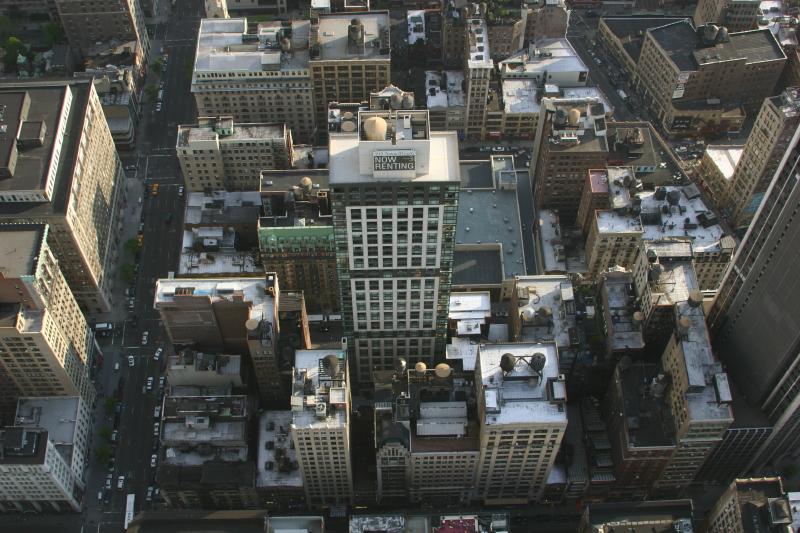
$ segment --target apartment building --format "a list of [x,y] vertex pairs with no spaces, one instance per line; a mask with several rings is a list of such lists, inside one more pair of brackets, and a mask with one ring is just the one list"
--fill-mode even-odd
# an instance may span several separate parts
[[268,509],[300,507],[305,508],[305,494],[303,480],[298,461],[292,433],[292,410],[269,410],[261,412],[258,423],[256,490],[263,507]]
[[479,455],[479,427],[475,411],[467,408],[475,399],[475,389],[468,378],[472,374],[443,362],[430,370],[424,362],[415,363],[413,370],[408,368],[403,358],[398,363],[396,370],[376,372],[375,395],[375,441],[378,491],[377,500],[384,503],[410,501],[418,503],[437,499],[467,503],[471,501],[475,476]]
[[792,527],[793,513],[789,499],[784,491],[781,477],[764,477],[758,478],[736,479],[720,497],[706,519],[708,533],[721,533],[733,531],[747,533],[764,532],[775,533],[784,531]]
[[0,327],[0,378],[7,388],[0,402],[0,415],[9,421],[19,396],[80,396],[88,405],[94,401],[95,391],[88,374],[95,355],[94,338],[49,246],[48,225],[0,225],[3,259],[0,263],[0,308],[3,312]]
[[444,353],[448,300],[452,276],[455,225],[458,206],[459,176],[457,137],[454,132],[430,132],[427,111],[390,111],[360,111],[356,133],[331,133],[329,148],[329,162],[333,217],[344,332],[357,378],[362,383],[371,382],[373,370],[391,370],[398,357],[414,357],[431,364],[435,355]]
[[158,434],[162,450],[158,453],[156,477],[162,495],[170,507],[202,509],[252,509],[260,506],[255,491],[255,466],[250,455],[251,423],[255,409],[248,396],[233,394],[229,385],[217,387],[191,386],[172,386],[164,400]]
[[571,226],[576,218],[588,169],[605,167],[609,151],[606,124],[606,107],[597,100],[592,98],[567,99],[553,98],[542,98],[531,162],[536,168],[532,171],[536,186],[535,203],[537,207],[557,210],[562,223]]
[[0,429],[0,512],[80,512],[82,508],[81,494],[86,490],[86,464],[91,443],[91,406],[78,397],[34,397],[20,398],[14,424]]
[[291,403],[292,415],[291,434],[305,492],[307,505],[316,508],[353,504],[353,480],[350,438],[350,386],[346,352],[342,350],[298,350],[295,354],[292,382]]
[[628,270],[613,269],[601,275],[601,284],[599,294],[600,303],[602,311],[607,353],[616,356],[636,356],[644,349],[643,324],[644,317],[642,313],[635,311],[636,299],[632,273]]
[[154,308],[158,311],[167,333],[173,345],[218,353],[238,354],[245,357],[247,367],[254,377],[262,402],[270,404],[281,404],[285,401],[282,396],[284,388],[280,373],[283,362],[277,348],[279,325],[277,318],[279,294],[278,282],[273,272],[263,278],[205,278],[159,279],[156,284]]
[[758,27],[758,20],[761,16],[760,2],[756,0],[700,0],[697,4],[693,18],[694,25],[698,27],[707,24],[720,24],[732,32],[740,32],[754,29]]
[[736,166],[727,188],[721,200],[724,211],[728,213],[734,226],[743,229],[747,227],[755,214],[777,170],[794,134],[800,122],[800,88],[789,88],[779,95],[765,99],[744,148],[739,162]]
[[391,84],[390,67],[390,23],[388,11],[369,11],[326,14],[319,15],[317,24],[312,27],[310,50],[310,64],[313,83],[317,120],[320,125],[324,122],[330,102],[359,102],[368,100],[371,93],[382,89]]
[[558,350],[555,343],[508,343],[504,344],[484,344],[480,346],[475,369],[480,427],[480,455],[476,480],[476,498],[486,504],[524,504],[541,498],[567,426],[566,401],[566,383],[559,373]]
[[0,172],[5,178],[0,189],[0,224],[44,223],[49,225],[47,244],[55,256],[73,294],[85,312],[96,313],[108,311],[113,303],[111,291],[115,277],[113,266],[119,252],[116,241],[120,230],[120,212],[124,194],[124,173],[101,104],[91,80],[5,82],[0,85],[0,102],[6,109],[2,122],[17,135],[3,139],[5,156],[0,161]]
[[578,528],[578,533],[593,533],[599,531],[622,529],[630,529],[632,524],[645,524],[646,530],[692,532],[694,516],[692,500],[655,500],[657,501],[635,502],[591,503],[584,509]]
[[464,132],[466,124],[466,100],[464,87],[465,79],[463,71],[452,70],[444,71],[426,71],[426,107],[429,112],[431,127],[431,131],[451,131]]
[[230,386],[234,388],[241,388],[244,384],[242,377],[242,357],[238,355],[227,355],[202,352],[190,349],[184,349],[167,357],[166,372],[171,386],[195,385],[206,387],[213,387]]
[[647,29],[633,78],[635,87],[644,97],[652,112],[669,134],[686,135],[707,132],[726,132],[737,126],[735,107],[742,106],[747,110],[756,110],[766,97],[771,97],[787,58],[769,29],[732,33],[709,25],[695,28],[688,20]]
[[485,122],[490,83],[494,69],[494,63],[491,59],[487,24],[478,4],[472,4],[465,7],[466,22],[464,42],[462,49],[464,69],[464,75],[466,83],[466,126],[465,133],[469,139],[485,139]]
[[565,37],[569,20],[570,12],[567,8],[566,3],[562,0],[538,0],[537,2],[527,3],[527,17],[525,31],[525,38],[531,43],[543,38],[552,39],[559,39]]
[[800,361],[797,356],[797,329],[790,318],[796,315],[797,285],[795,277],[786,273],[792,273],[797,261],[797,207],[800,196],[797,180],[800,130],[796,130],[756,214],[721,285],[708,318],[709,327],[714,333],[714,348],[728,367],[734,381],[750,405],[764,412],[773,430],[759,452],[750,456],[749,467],[759,468],[769,461],[776,461],[797,449],[798,425],[800,421]]
[[249,124],[235,123],[231,116],[216,117],[199,117],[197,125],[178,125],[176,151],[187,190],[193,192],[213,190],[233,190],[254,191],[260,188],[260,171],[272,169],[286,169],[291,167],[293,146],[291,132],[284,124]]
[[313,90],[309,62],[309,39],[311,30],[310,21],[268,22],[259,24],[256,33],[250,33],[246,18],[204,19],[200,24],[191,89],[196,101],[199,117],[231,116],[236,123],[285,124],[291,130],[293,139],[306,139],[315,129]]
[[58,17],[70,44],[85,55],[95,44],[110,41],[122,42],[135,41],[135,49],[134,54],[140,58],[139,62],[146,65],[148,61],[150,44],[141,4],[136,0],[127,0],[120,2],[114,2],[107,0],[89,3],[76,0],[56,0],[54,3],[58,13]]
[[262,209],[258,222],[258,235],[262,264],[269,272],[275,272],[285,290],[303,291],[308,312],[331,312],[339,309],[339,288],[336,270],[336,253],[327,170],[299,170],[263,172],[261,176]]

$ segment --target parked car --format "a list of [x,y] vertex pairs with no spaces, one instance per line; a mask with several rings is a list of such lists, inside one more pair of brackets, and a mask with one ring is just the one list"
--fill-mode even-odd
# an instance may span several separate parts
[[153,431],[154,435],[158,436],[160,427],[159,422],[154,422],[153,427]]
[[154,381],[154,379],[151,375],[151,377],[148,377],[146,383],[146,388],[148,391],[152,390]]
[[184,186],[179,186],[178,190],[178,194],[179,196],[183,196],[184,192]]
[[162,389],[163,389],[165,385],[166,378],[165,376],[161,376],[159,379],[159,388]]
[[135,365],[135,358],[131,355],[129,355],[128,358],[128,366],[130,367],[134,367]]
[[155,351],[154,356],[154,360],[158,361],[163,352],[163,349],[164,348],[160,347]]
[[146,345],[148,344],[149,337],[149,333],[148,331],[144,331],[142,334],[141,339],[141,345],[145,346]]
[[154,489],[154,487],[153,486],[149,486],[147,489],[146,496],[146,501],[151,502],[152,500]]
[[120,475],[118,478],[117,483],[117,490],[122,491],[124,490],[125,484],[125,479],[124,475]]
[[154,415],[153,413],[154,419],[158,419],[159,418],[161,413],[161,409],[160,406],[155,406],[154,409]]
[[150,465],[153,469],[156,466],[157,462],[157,454],[152,454],[151,457]]

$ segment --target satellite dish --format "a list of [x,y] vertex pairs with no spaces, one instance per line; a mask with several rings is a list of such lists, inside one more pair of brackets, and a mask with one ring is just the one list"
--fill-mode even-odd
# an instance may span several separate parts
[[506,373],[512,372],[515,367],[517,359],[513,354],[509,353],[504,353],[501,358],[500,365],[501,369]]
[[334,354],[330,354],[323,358],[323,367],[325,371],[330,377],[334,377],[338,375],[339,365],[339,361],[338,357]]
[[547,361],[546,355],[540,352],[535,352],[531,357],[531,361],[530,365],[533,370],[539,373],[541,373]]

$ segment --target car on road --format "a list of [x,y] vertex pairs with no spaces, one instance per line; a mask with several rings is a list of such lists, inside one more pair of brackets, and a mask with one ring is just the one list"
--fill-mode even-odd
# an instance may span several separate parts
[[154,488],[153,486],[149,486],[147,489],[146,496],[146,501],[151,502],[153,497]]
[[164,348],[160,347],[155,351],[154,356],[154,360],[158,361],[159,360],[162,353],[163,353],[163,349]]
[[154,419],[158,419],[160,417],[161,411],[160,406],[155,406],[154,409],[154,415],[153,413]]
[[116,430],[114,430],[111,435],[110,439],[112,443],[116,443],[118,439],[118,431]]
[[149,333],[148,331],[144,331],[142,334],[141,339],[141,345],[145,346],[146,345],[148,344],[149,337]]
[[144,223],[142,222],[139,223],[138,232],[140,234],[142,234],[144,230]]
[[506,150],[507,149],[501,146],[494,146],[496,147],[492,147],[491,151],[494,152],[498,153],[499,152],[505,152]]
[[158,436],[160,427],[159,422],[154,422],[153,427],[153,431],[154,435]]
[[160,112],[162,108],[162,106],[161,102],[158,102],[155,108],[156,112]]
[[153,454],[151,455],[150,466],[153,468],[155,468],[157,463],[157,454]]
[[105,483],[105,488],[107,489],[111,489],[112,487],[113,477],[113,473],[112,475],[111,473],[107,475]]
[[135,300],[134,298],[130,298],[128,301],[128,310],[133,311],[135,308]]
[[130,165],[128,165],[123,168],[127,171],[133,171],[137,170],[138,166],[134,164]]
[[184,192],[184,186],[179,186],[178,189],[178,194],[179,196],[183,196]]
[[125,484],[125,476],[121,474],[118,478],[117,483],[117,490],[121,491],[124,490]]
[[129,355],[128,358],[128,366],[130,367],[134,367],[135,365],[135,358],[131,355]]
[[148,377],[146,383],[146,388],[148,391],[152,390],[154,381],[154,379],[151,375],[151,377]]
[[159,379],[159,388],[162,389],[163,389],[165,384],[166,378],[165,376],[161,376]]

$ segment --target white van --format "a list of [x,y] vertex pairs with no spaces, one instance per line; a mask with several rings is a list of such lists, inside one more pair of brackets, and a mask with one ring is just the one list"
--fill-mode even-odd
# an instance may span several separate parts
[[114,366],[114,371],[119,371],[120,365],[119,361],[118,363],[117,361]]
[[163,98],[163,89],[158,91],[157,100],[159,102],[161,102]]

